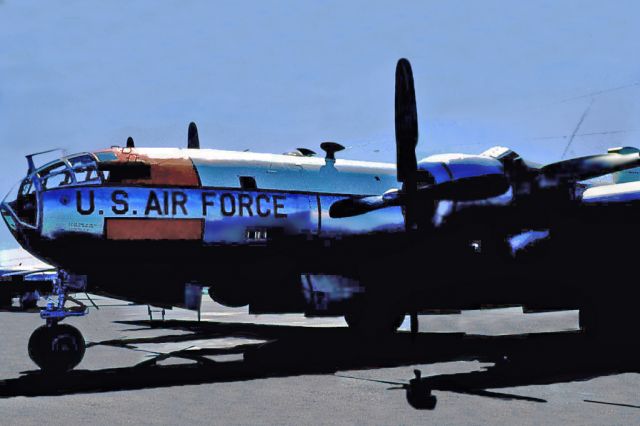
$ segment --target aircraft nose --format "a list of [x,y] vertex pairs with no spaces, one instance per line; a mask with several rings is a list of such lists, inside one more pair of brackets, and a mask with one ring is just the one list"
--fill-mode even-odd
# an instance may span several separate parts
[[31,179],[25,178],[13,187],[4,198],[0,204],[0,214],[14,237],[19,240],[24,232],[25,228],[36,228],[37,216],[37,194]]
[[0,214],[10,231],[15,237],[21,232],[19,223],[15,217],[12,213],[8,204],[3,201],[0,205]]

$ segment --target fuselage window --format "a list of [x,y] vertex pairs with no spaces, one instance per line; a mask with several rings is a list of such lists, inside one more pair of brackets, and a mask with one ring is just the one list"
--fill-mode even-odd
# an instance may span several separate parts
[[245,232],[245,236],[246,240],[253,242],[266,242],[268,238],[268,232],[266,228],[248,228]]
[[241,176],[239,177],[241,189],[248,190],[253,190],[257,189],[257,186],[255,178],[251,176]]

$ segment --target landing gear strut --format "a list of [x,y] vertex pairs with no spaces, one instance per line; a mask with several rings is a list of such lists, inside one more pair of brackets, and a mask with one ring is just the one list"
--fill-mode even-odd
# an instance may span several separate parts
[[[67,324],[58,324],[66,318],[73,316],[83,316],[87,314],[87,309],[85,305],[72,299],[67,295],[70,289],[79,289],[77,280],[63,271],[59,271],[58,276],[54,282],[54,292],[57,296],[57,304],[49,298],[46,308],[40,312],[40,317],[46,320],[46,324],[36,329],[30,337],[28,345],[28,352],[32,361],[45,372],[58,373],[71,370],[81,362],[85,352],[85,342],[83,336],[77,328]],[[76,302],[79,306],[65,308],[65,303],[68,299]]]

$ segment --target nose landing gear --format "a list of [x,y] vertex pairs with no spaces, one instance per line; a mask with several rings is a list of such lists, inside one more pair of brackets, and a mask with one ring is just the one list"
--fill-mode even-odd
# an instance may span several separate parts
[[77,328],[67,324],[55,324],[51,325],[42,325],[33,332],[29,340],[28,347],[28,352],[31,360],[41,368],[44,372],[64,372],[72,369],[80,363],[83,358],[85,351],[85,342],[83,336]]
[[[78,329],[68,324],[58,324],[66,318],[73,316],[83,316],[87,314],[87,309],[85,305],[68,297],[69,289],[79,289],[78,281],[64,271],[59,271],[58,276],[54,282],[54,292],[57,296],[57,304],[52,300],[48,301],[46,308],[40,312],[40,317],[46,320],[46,324],[36,329],[32,334],[29,340],[28,347],[29,357],[42,371],[56,373],[65,372],[72,369],[82,361],[86,348],[84,338]],[[67,299],[74,301],[78,306],[66,308],[65,303]],[[83,281],[82,286],[86,285]]]

